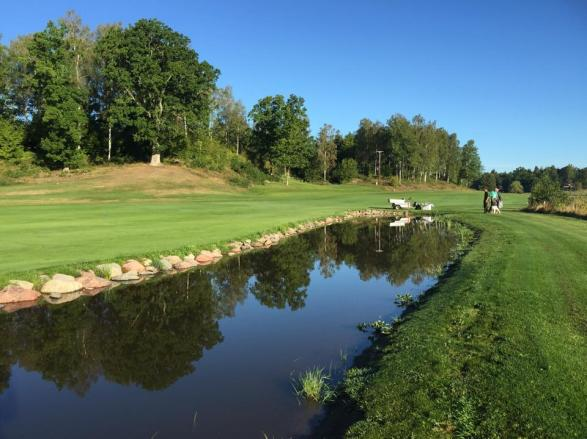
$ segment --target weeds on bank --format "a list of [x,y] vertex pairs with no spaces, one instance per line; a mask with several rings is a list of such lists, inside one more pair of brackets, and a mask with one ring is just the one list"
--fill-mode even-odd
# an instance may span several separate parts
[[407,293],[403,294],[398,294],[394,302],[397,306],[404,307],[408,307],[414,304],[416,302],[415,301],[411,294]]
[[402,322],[400,318],[395,318],[392,322],[388,323],[380,319],[372,322],[366,322],[360,323],[356,326],[360,331],[365,332],[372,328],[375,334],[384,335],[390,335],[398,324]]
[[331,377],[330,373],[326,372],[323,368],[316,367],[301,373],[298,378],[294,380],[293,385],[296,395],[310,401],[314,401],[320,403],[324,403],[334,399],[335,393],[330,384]]

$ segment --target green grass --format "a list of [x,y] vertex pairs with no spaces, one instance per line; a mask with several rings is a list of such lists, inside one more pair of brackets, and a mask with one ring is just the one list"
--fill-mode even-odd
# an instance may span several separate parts
[[307,400],[322,403],[326,402],[333,399],[335,395],[329,383],[330,379],[329,373],[325,372],[324,368],[315,367],[300,374],[293,384],[294,390],[297,395]]
[[376,372],[356,399],[363,412],[363,420],[352,426],[347,436],[366,438],[440,437],[469,437],[582,438],[587,436],[587,272],[587,222],[576,219],[508,211],[501,216],[477,214],[463,209],[458,217],[481,231],[479,241],[463,259],[457,270],[443,281],[418,310],[407,315],[406,320],[392,334],[380,357],[373,366]]
[[[288,188],[279,183],[272,183],[246,191],[236,191],[199,194],[175,194],[168,196],[152,196],[137,186],[123,186],[112,189],[95,189],[92,184],[71,179],[56,182],[0,187],[0,231],[2,250],[0,254],[0,285],[12,278],[33,278],[37,272],[71,271],[92,266],[97,262],[119,261],[131,257],[152,256],[172,252],[185,254],[240,238],[250,237],[298,222],[343,212],[350,209],[374,206],[386,207],[386,199],[391,193],[378,190],[371,186],[332,186],[312,185],[294,182]],[[478,194],[464,191],[442,202],[446,207],[471,204],[477,204]],[[414,197],[436,200],[441,192],[422,195],[413,193]]]
[[[481,213],[482,196],[474,192],[428,191],[405,194],[416,200],[434,202],[440,211],[479,230],[479,240],[454,271],[392,331],[379,359],[369,367],[368,376],[354,377],[352,394],[363,411],[363,420],[352,426],[348,436],[377,438],[414,437],[587,437],[587,222],[578,219],[521,212],[528,196],[505,194],[506,207],[501,217]],[[318,186],[294,183],[289,188],[276,183],[250,190],[219,190],[204,194],[179,193],[154,196],[137,186],[97,190],[68,180],[61,183],[0,186],[0,284],[12,278],[27,278],[40,271],[68,271],[91,263],[174,252],[183,253],[286,226],[293,223],[358,208],[386,206],[386,198],[403,196],[367,186]],[[30,190],[60,190],[51,196]],[[16,197],[15,191],[30,191]]]

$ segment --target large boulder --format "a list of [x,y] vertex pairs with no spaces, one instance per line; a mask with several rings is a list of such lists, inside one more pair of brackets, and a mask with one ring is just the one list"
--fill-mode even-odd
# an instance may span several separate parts
[[115,263],[107,263],[105,264],[101,264],[96,267],[96,269],[102,273],[107,277],[111,279],[115,276],[118,276],[122,274],[122,268],[119,264]]
[[96,276],[94,272],[90,270],[91,271],[82,271],[80,276],[74,279],[82,285],[84,289],[95,289],[108,287],[112,284],[109,280]]
[[58,279],[51,279],[41,287],[41,292],[45,294],[50,294],[54,293],[63,294],[72,293],[81,290],[83,287],[81,283],[76,281],[75,279],[71,281]]
[[139,262],[131,259],[127,261],[122,265],[122,269],[123,273],[129,272],[131,271],[135,271],[138,273],[145,271],[145,266]]
[[36,291],[31,288],[24,288],[17,285],[11,284],[4,288],[0,292],[0,303],[6,304],[7,303],[16,303],[21,302],[36,301],[40,297],[40,293]]

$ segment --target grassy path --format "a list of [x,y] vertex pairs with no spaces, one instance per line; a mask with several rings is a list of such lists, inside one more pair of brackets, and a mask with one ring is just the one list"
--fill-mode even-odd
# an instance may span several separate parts
[[426,437],[525,437],[587,438],[587,266],[587,222],[574,219],[507,211],[503,216],[464,214],[464,219],[482,230],[480,241],[464,259],[456,273],[447,279],[418,311],[412,314],[392,338],[377,366],[377,371],[359,399],[366,418],[352,427],[348,436],[385,438]]

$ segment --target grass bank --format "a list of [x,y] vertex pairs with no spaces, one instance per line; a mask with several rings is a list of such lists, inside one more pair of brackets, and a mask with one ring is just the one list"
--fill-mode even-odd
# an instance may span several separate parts
[[576,219],[509,211],[500,216],[471,213],[464,209],[457,217],[481,231],[478,242],[462,260],[457,270],[443,282],[416,312],[410,313],[385,344],[371,368],[363,372],[367,377],[359,391],[353,389],[354,401],[362,410],[360,418],[347,432],[348,437],[375,438],[402,438],[409,437],[582,438],[587,436],[587,291],[587,222]]

